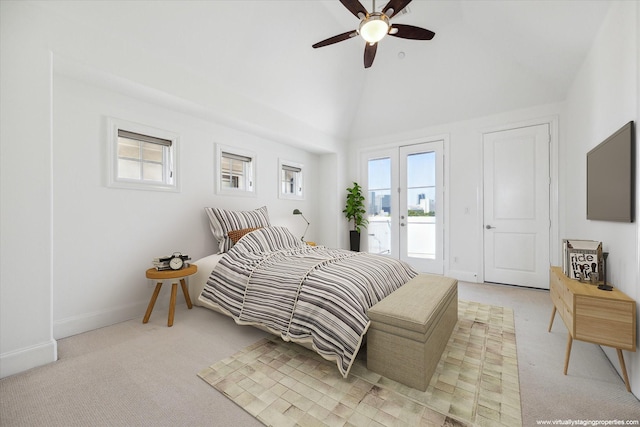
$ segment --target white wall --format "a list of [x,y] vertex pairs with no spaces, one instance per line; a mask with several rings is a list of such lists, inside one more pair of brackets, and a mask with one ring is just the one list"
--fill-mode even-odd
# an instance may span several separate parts
[[[586,153],[629,121],[635,120],[637,127],[639,118],[640,86],[639,80],[640,42],[637,37],[640,26],[640,14],[638,2],[616,2],[611,8],[594,44],[571,88],[567,99],[562,148],[560,154],[561,173],[560,178],[561,220],[561,236],[599,240],[603,242],[603,249],[609,253],[607,273],[609,281],[636,301],[640,301],[639,244],[638,209],[640,199],[638,192],[640,185],[636,184],[636,223],[621,223],[586,220]],[[636,396],[640,396],[640,353],[624,352],[632,389]],[[619,366],[615,351],[605,348],[608,356],[617,370]],[[636,165],[640,165],[640,150],[636,150]],[[640,182],[640,174],[636,173],[636,183]]]
[[[445,158],[445,198],[447,202],[445,206],[445,250],[444,259],[445,274],[460,280],[475,282],[482,282],[484,277],[483,252],[482,156],[482,133],[508,128],[541,123],[551,123],[552,131],[552,157],[558,143],[555,129],[562,106],[558,104],[554,104],[507,112],[480,118],[409,131],[400,135],[387,135],[372,139],[354,141],[349,157],[354,164],[360,164],[358,159],[362,151],[377,147],[398,146],[408,142],[426,141],[444,137],[448,146],[448,154]],[[552,200],[552,218],[554,222],[554,236],[557,210]],[[552,186],[556,186],[556,178],[552,172]],[[364,179],[354,175],[354,179]]]
[[[287,116],[229,92],[214,80],[196,76],[169,59],[123,44],[121,40],[66,19],[40,2],[0,2],[1,32],[1,187],[0,378],[56,360],[56,338],[141,316],[152,291],[143,275],[154,256],[180,250],[195,258],[214,252],[214,245],[202,207],[209,206],[248,210],[267,204],[273,224],[289,226],[295,234],[304,232],[305,222],[291,214],[294,208],[301,209],[312,224],[307,239],[324,243],[323,236],[329,236],[329,242],[338,242],[340,222],[320,220],[335,204],[322,202],[315,197],[326,180],[337,188],[341,174],[336,170],[343,161],[341,142]],[[165,193],[105,188],[106,117],[114,117],[172,131],[180,135],[181,193]],[[252,150],[258,155],[258,197],[219,197],[214,194],[214,142]],[[277,198],[277,166],[279,157],[305,164],[307,193],[305,201],[288,201]]]
[[324,231],[320,236],[318,242],[330,247],[338,247],[349,248],[348,235],[348,224],[342,212],[344,208],[346,200],[346,192],[345,190],[348,186],[344,173],[346,160],[346,149],[342,149],[339,153],[321,155],[318,169],[323,172],[322,176],[319,180],[319,186],[317,198],[317,217],[319,229]]
[[[189,254],[194,260],[217,251],[203,206],[248,210],[267,205],[272,224],[288,226],[293,232],[301,235],[306,225],[300,218],[292,215],[293,208],[301,209],[309,221],[317,226],[309,228],[306,238],[315,240],[318,231],[313,195],[317,193],[316,155],[210,122],[57,73],[54,66],[53,209],[53,301],[54,338],[60,338],[138,316],[146,309],[152,284],[143,276],[153,257],[178,251]],[[107,120],[110,116],[170,131],[179,135],[178,177],[182,189],[179,193],[106,188]],[[256,153],[256,197],[220,196],[214,193],[214,156],[216,142]],[[278,158],[304,164],[306,200],[278,200]],[[168,299],[162,292],[158,306],[167,305]]]
[[34,28],[45,28],[48,24],[45,16],[28,14],[17,4],[0,1],[0,158],[0,312],[0,377],[55,360],[56,344],[52,337],[51,258],[52,209],[51,202],[51,180],[50,77],[50,59],[45,38],[32,38]]

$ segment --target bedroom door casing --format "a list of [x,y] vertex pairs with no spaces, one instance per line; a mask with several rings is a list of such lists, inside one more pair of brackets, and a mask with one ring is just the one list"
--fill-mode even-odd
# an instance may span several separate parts
[[541,124],[483,134],[484,192],[484,281],[540,288],[548,288],[548,274],[550,263],[550,131],[549,124]]
[[432,142],[413,144],[367,153],[362,160],[366,178],[362,182],[367,191],[367,207],[369,224],[364,242],[364,250],[373,253],[383,254],[398,258],[410,264],[418,271],[435,274],[444,274],[444,226],[443,222],[444,186],[444,175],[443,140]]

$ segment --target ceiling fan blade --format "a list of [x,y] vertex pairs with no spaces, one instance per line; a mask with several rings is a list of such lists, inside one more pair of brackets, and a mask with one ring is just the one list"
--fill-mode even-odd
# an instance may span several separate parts
[[376,54],[378,43],[374,43],[373,45],[369,43],[367,43],[365,47],[364,56],[364,67],[367,68],[371,67],[372,64],[374,60]]
[[[361,4],[359,0],[340,0],[341,3],[355,16],[359,19],[363,19],[368,13],[365,7]],[[362,14],[362,16],[359,15]]]
[[383,9],[383,13],[390,19],[405,8],[412,0],[390,0],[387,4]]
[[329,38],[325,40],[319,42],[312,45],[313,48],[317,48],[333,44],[338,42],[343,41],[356,36],[358,34],[357,32],[352,30]]
[[399,24],[394,24],[389,32],[389,35],[396,37],[407,39],[422,40],[431,40],[435,35],[435,33],[429,30],[422,28],[409,25]]

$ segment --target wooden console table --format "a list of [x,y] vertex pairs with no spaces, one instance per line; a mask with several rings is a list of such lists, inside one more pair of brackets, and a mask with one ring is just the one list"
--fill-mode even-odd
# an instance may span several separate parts
[[579,340],[616,348],[626,388],[630,393],[631,389],[624,360],[622,350],[636,352],[636,305],[635,301],[622,292],[615,288],[611,291],[599,290],[596,285],[579,282],[564,275],[560,267],[550,267],[550,295],[554,305],[548,330],[551,331],[556,311],[560,314],[568,330],[568,339],[565,358],[564,374],[567,374],[573,338]]

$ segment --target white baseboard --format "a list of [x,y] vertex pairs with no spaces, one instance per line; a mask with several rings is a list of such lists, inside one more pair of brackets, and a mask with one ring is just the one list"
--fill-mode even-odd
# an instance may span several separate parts
[[[57,339],[59,339],[108,326],[133,319],[138,318],[142,321],[149,301],[117,307],[112,309],[80,314],[79,315],[53,321],[53,336]],[[152,315],[157,315],[156,312],[166,311],[169,305],[168,301],[164,302],[158,301],[155,306]],[[178,301],[177,306],[186,303]]]
[[460,281],[475,283],[481,283],[482,281],[478,279],[478,275],[474,272],[455,270],[449,270],[446,275],[450,277],[454,278]]
[[81,314],[63,319],[55,320],[53,324],[53,334],[56,339],[59,339],[75,335],[132,319],[139,316],[141,321],[147,307],[143,304],[132,304],[132,305],[117,307],[113,309]]
[[9,352],[0,354],[0,378],[2,378],[22,372],[26,370],[57,361],[57,343],[54,339],[36,345]]

